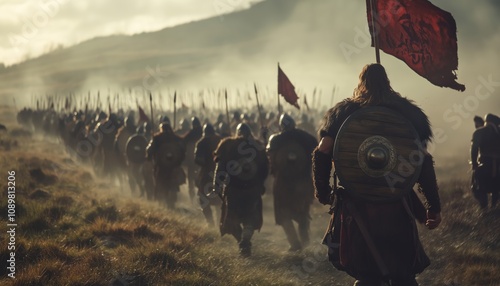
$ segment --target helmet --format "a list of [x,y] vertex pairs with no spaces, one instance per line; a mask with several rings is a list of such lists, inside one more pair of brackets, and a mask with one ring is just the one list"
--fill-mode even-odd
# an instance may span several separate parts
[[162,133],[163,132],[173,132],[172,128],[170,124],[171,123],[165,122],[161,122],[163,123],[160,123],[159,127]]
[[135,122],[134,116],[131,114],[132,115],[127,116],[124,121],[124,125],[127,127],[133,127]]
[[203,136],[211,136],[215,134],[215,132],[214,128],[211,124],[207,123],[206,123],[203,128]]
[[111,113],[108,118],[108,120],[114,123],[118,123],[118,118],[116,114],[115,113]]
[[236,132],[237,136],[240,136],[246,138],[250,137],[252,135],[250,127],[245,123],[241,123],[237,125]]
[[230,129],[229,125],[225,122],[220,122],[218,126],[219,132],[221,135],[225,135],[230,134]]
[[191,124],[193,129],[200,128],[201,128],[201,124],[199,119],[196,117],[192,117],[191,120]]
[[181,130],[189,130],[189,124],[190,124],[188,120],[184,119],[180,120],[179,124],[181,128]]
[[279,125],[282,131],[286,131],[291,130],[295,128],[295,122],[291,116],[285,113],[283,114],[282,114],[279,121]]

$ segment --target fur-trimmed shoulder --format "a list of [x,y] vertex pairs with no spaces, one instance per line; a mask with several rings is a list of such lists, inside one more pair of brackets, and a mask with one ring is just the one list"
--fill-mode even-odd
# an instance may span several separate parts
[[352,100],[352,98],[348,98],[339,102],[326,113],[323,119],[321,126],[319,130],[319,137],[322,138],[328,136],[334,138],[336,137],[337,133],[340,128],[342,124],[347,118],[351,114],[360,108],[360,105]]
[[431,125],[427,116],[420,107],[418,107],[414,101],[403,97],[398,97],[391,101],[382,105],[399,112],[400,113],[411,122],[414,127],[419,135],[420,139],[425,142],[431,142],[433,135]]
[[[393,98],[392,100],[379,105],[395,110],[401,114],[410,121],[418,133],[421,140],[425,142],[430,142],[433,136],[429,120],[425,113],[411,100],[404,97],[398,97]],[[319,133],[320,138],[327,136],[334,138],[336,137],[338,131],[345,120],[353,113],[362,107],[359,103],[355,102],[351,97],[338,103],[325,114]]]

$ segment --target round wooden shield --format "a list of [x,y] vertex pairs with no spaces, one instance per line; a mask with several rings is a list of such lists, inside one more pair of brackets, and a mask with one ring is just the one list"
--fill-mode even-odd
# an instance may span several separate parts
[[133,134],[127,129],[122,129],[117,136],[116,141],[117,147],[121,157],[127,155],[127,144],[131,136],[133,136]]
[[159,163],[163,166],[167,168],[171,168],[180,166],[184,160],[185,152],[183,148],[180,143],[174,142],[166,142],[161,145],[159,149],[158,156]]
[[391,109],[383,107],[365,107],[352,114],[342,125],[335,140],[333,155],[335,170],[339,178],[340,183],[345,187],[350,195],[356,198],[372,202],[388,202],[400,199],[411,191],[420,173],[425,151],[421,147],[422,145],[417,132],[411,123],[399,113]]
[[126,154],[128,162],[134,163],[136,164],[140,164],[144,162],[146,158],[146,148],[148,144],[148,142],[146,138],[142,135],[140,135],[136,134],[136,135],[131,136],[128,140],[126,144]]

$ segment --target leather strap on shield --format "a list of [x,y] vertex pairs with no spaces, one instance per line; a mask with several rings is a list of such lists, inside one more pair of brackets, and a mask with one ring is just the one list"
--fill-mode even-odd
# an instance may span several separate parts
[[346,194],[365,201],[376,202],[388,202],[398,200],[408,194],[418,178],[425,155],[425,150],[422,145],[417,132],[410,122],[400,114],[391,109],[383,107],[365,107],[352,114],[342,125],[335,140],[333,155],[335,170],[338,175],[341,185],[347,189]]

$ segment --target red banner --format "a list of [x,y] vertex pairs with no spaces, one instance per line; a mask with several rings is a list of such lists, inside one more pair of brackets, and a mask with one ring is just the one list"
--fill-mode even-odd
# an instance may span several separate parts
[[280,94],[284,97],[287,102],[293,105],[297,108],[300,109],[298,102],[298,97],[295,91],[295,88],[284,72],[282,70],[278,64],[278,94]]
[[[465,91],[465,86],[456,82],[457,77],[455,72],[458,68],[456,25],[454,18],[451,14],[435,6],[427,0],[366,0],[367,6],[368,22],[373,44],[374,32],[378,41],[378,45],[381,50],[402,60],[412,69],[435,85],[442,87],[447,87],[461,91]],[[373,14],[375,33],[373,29],[371,7],[370,3],[373,3]]]

